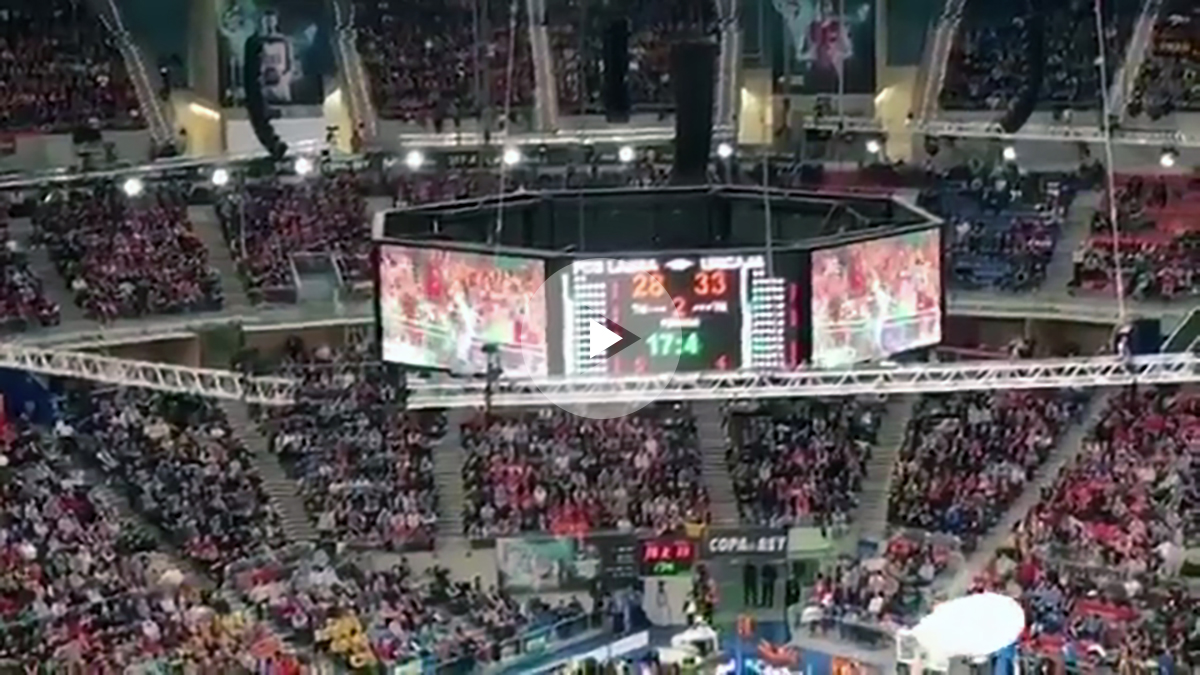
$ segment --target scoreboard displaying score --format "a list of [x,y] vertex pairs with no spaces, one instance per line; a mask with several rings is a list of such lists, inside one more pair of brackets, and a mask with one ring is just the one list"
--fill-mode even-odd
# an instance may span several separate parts
[[644,540],[639,543],[640,573],[644,576],[673,576],[690,574],[696,559],[697,552],[694,542],[685,538],[671,538],[667,539]]
[[[747,369],[776,370],[792,366],[800,360],[798,293],[796,283],[769,275],[764,254],[736,255],[669,255],[658,257],[573,261],[569,266],[568,282],[563,289],[564,310],[563,355],[566,374],[649,374],[675,370],[682,372]],[[609,357],[591,355],[585,339],[589,323],[606,320],[613,321],[640,337],[642,344]]]

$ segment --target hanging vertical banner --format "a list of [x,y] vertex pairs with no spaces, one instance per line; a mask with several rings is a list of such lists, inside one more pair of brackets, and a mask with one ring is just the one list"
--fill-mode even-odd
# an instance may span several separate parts
[[331,43],[332,31],[326,3],[322,0],[218,0],[218,45],[221,68],[219,81],[223,105],[232,106],[241,105],[245,99],[243,76],[244,49],[247,38],[257,33],[263,40],[263,50],[261,79],[264,98],[270,105],[320,105],[324,98],[324,78],[336,75]]
[[[747,0],[746,19],[743,23],[748,48],[761,50],[761,56],[771,63],[774,76],[788,81],[784,93],[808,95],[829,94],[874,94],[876,87],[876,19],[875,0]],[[839,71],[844,75],[844,89],[839,84]]]

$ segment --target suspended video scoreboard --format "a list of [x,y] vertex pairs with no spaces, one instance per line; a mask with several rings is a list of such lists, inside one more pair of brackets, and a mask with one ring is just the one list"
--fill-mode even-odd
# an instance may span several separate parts
[[[791,240],[760,246],[761,234],[748,234],[762,201],[746,201],[741,192],[723,201],[696,195],[674,210],[646,190],[604,196],[591,221],[601,236],[585,237],[580,222],[566,222],[567,215],[588,207],[558,208],[556,195],[519,195],[498,214],[486,199],[452,205],[433,226],[439,238],[422,237],[418,225],[433,212],[428,206],[412,210],[408,219],[381,218],[378,263],[378,316],[384,361],[466,375],[484,375],[490,359],[507,376],[626,376],[678,372],[793,370],[803,364],[838,368],[940,343],[944,305],[941,224],[927,214],[859,199],[851,209],[825,194],[812,214],[793,204],[781,210],[777,231]],[[636,346],[611,350],[596,344],[597,325],[636,337]],[[559,243],[564,228],[594,253],[509,245]],[[512,219],[499,246],[463,241],[496,230],[495,218]],[[615,242],[639,243],[633,233],[646,230],[658,246],[642,250],[614,248]],[[470,219],[477,210],[487,227]],[[819,236],[802,238],[806,226]],[[669,243],[708,245],[684,248]]]

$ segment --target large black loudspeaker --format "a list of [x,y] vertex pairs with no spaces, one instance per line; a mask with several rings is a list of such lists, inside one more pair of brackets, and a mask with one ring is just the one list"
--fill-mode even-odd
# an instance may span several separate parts
[[287,156],[287,146],[279,137],[271,124],[270,115],[263,95],[261,79],[261,60],[263,48],[261,38],[256,35],[247,38],[245,45],[245,54],[243,68],[243,83],[248,117],[256,137],[271,157],[277,160]]
[[675,100],[675,144],[674,179],[676,183],[693,184],[705,182],[710,157],[713,120],[714,88],[714,75],[717,51],[716,45],[710,42],[682,42],[675,45],[671,54],[671,83]]
[[618,18],[609,23],[604,34],[604,84],[603,95],[607,121],[618,123],[628,122],[630,114],[630,100],[627,79],[629,63],[629,24],[626,18]]
[[1045,49],[1045,22],[1038,0],[1026,0],[1025,33],[1025,52],[1024,56],[1027,66],[1026,78],[1004,116],[998,121],[1005,133],[1015,133],[1020,130],[1032,115],[1037,104],[1044,77]]

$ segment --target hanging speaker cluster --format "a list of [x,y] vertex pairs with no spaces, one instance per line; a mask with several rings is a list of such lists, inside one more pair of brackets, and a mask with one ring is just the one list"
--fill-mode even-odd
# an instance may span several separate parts
[[266,104],[261,81],[263,45],[260,35],[253,35],[246,39],[244,52],[243,77],[247,114],[256,138],[273,159],[278,160],[284,158],[287,153],[287,146],[274,130],[271,120],[271,112]]
[[1025,35],[1025,76],[1020,90],[999,123],[1005,133],[1013,134],[1019,131],[1030,118],[1036,107],[1043,81],[1045,57],[1045,23],[1043,14],[1036,0],[1026,0]]

